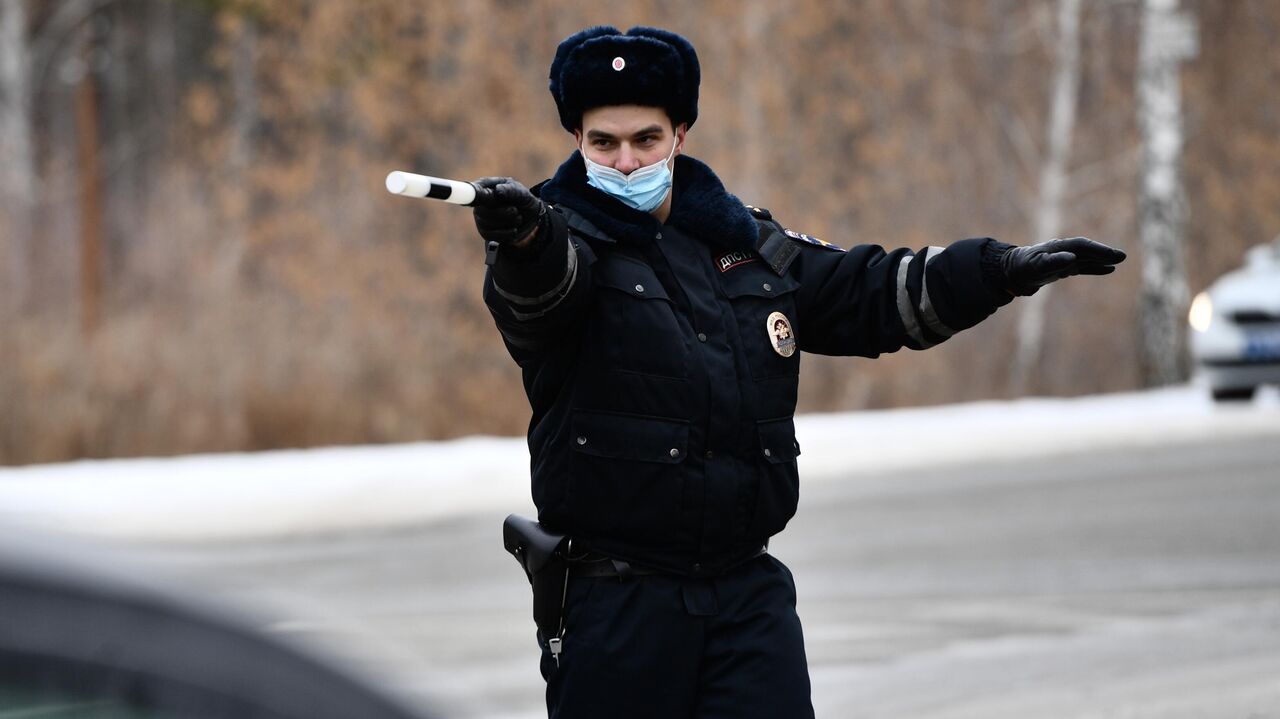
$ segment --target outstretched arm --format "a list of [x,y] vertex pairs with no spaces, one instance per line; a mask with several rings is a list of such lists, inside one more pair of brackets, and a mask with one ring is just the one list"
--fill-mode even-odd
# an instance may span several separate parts
[[1084,238],[1056,240],[1027,247],[1016,247],[988,238],[963,240],[945,248],[931,247],[915,252],[905,249],[887,251],[876,245],[859,245],[848,251],[805,242],[791,270],[801,282],[798,342],[802,350],[823,354],[873,356],[903,348],[924,349],[939,344],[955,334],[979,323],[1015,296],[1031,294],[1045,284],[1074,274],[1109,274],[1125,253]]

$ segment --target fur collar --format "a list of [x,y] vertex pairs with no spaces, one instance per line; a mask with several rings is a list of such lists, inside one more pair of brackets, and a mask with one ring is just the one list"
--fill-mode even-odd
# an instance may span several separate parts
[[[754,250],[758,234],[757,225],[749,210],[734,196],[727,192],[720,180],[708,166],[692,157],[681,155],[675,159],[674,171],[673,203],[668,223],[692,237],[719,248],[734,250]],[[652,215],[631,208],[587,183],[584,160],[577,149],[556,172],[555,176],[540,187],[540,197],[550,203],[565,206],[581,215],[611,238],[624,243],[648,243],[662,226]]]

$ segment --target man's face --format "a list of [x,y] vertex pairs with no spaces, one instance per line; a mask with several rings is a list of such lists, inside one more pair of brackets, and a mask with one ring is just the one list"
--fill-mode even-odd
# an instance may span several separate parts
[[673,142],[677,143],[675,154],[681,153],[686,127],[683,123],[674,129],[665,110],[657,107],[629,105],[599,107],[584,112],[580,129],[575,132],[575,136],[584,153],[594,162],[628,174],[637,169],[665,160],[672,152]]

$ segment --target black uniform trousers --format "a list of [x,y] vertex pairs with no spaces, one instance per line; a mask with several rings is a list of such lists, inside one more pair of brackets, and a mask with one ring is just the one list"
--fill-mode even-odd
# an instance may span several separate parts
[[722,577],[698,579],[665,575],[571,578],[566,603],[566,628],[558,667],[542,637],[541,671],[546,681],[549,719],[626,718],[702,719],[803,718],[814,716],[801,627],[795,608],[795,584],[789,569],[767,553],[736,567]]

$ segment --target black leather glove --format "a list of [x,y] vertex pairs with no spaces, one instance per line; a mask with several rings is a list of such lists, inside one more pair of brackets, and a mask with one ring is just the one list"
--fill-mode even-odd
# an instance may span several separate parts
[[546,205],[518,181],[508,177],[487,177],[473,182],[477,189],[473,207],[473,215],[478,232],[486,242],[496,242],[502,245],[514,244],[529,237],[538,229],[546,214]]
[[1122,251],[1083,237],[1056,239],[1034,245],[1009,249],[1001,258],[1000,265],[1005,278],[1005,286],[1011,293],[1024,296],[1034,294],[1040,287],[1069,276],[1078,275],[1105,275],[1114,272],[1115,266],[1126,258],[1126,254]]

